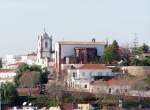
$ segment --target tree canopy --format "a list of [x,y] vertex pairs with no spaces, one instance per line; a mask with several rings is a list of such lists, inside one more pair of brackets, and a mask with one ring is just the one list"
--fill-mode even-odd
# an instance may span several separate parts
[[[25,82],[25,81],[27,81],[22,79],[26,79],[26,77],[31,77],[32,79],[32,81],[35,77],[38,78],[38,84],[46,84],[48,81],[48,75],[49,73],[46,68],[42,69],[40,66],[36,65],[28,66],[30,65],[24,64],[20,66],[19,66],[16,71],[17,73],[17,75],[15,77],[15,82],[18,87],[21,83],[20,79],[21,80]],[[28,82],[29,78],[27,78],[27,79]],[[37,82],[37,79],[36,80]]]
[[139,51],[142,53],[148,53],[149,51],[149,46],[148,45],[144,43],[140,48],[139,46]]
[[17,91],[15,85],[11,83],[7,83],[3,84],[2,82],[0,89],[1,93],[1,98],[2,104],[9,104],[13,103],[17,96]]
[[111,61],[119,61],[120,60],[119,47],[119,46],[116,40],[114,40],[112,44],[112,45],[107,46],[104,51],[104,54],[102,60],[103,58],[103,62],[109,64],[113,62]]

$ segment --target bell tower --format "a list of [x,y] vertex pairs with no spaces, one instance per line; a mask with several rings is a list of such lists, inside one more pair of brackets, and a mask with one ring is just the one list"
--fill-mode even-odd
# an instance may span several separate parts
[[37,60],[40,59],[51,58],[52,48],[52,36],[49,36],[46,32],[44,28],[44,32],[40,35],[38,37],[38,41],[37,56]]

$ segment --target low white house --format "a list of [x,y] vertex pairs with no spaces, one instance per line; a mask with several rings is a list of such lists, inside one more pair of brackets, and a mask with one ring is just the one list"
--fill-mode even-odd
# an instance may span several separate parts
[[84,64],[84,65],[78,68],[74,68],[68,69],[67,73],[68,71],[68,78],[71,79],[89,79],[93,78],[97,76],[114,76],[114,73],[110,70],[112,69],[107,68],[105,65],[101,64]]
[[14,78],[16,75],[16,73],[14,69],[1,69],[0,72],[0,83],[13,82]]
[[90,92],[95,93],[106,92],[104,93],[111,94],[115,94],[117,95],[122,94],[126,95],[124,94],[129,94],[130,90],[131,92],[131,87],[134,85],[135,81],[131,80],[125,80],[115,79],[111,79],[113,80],[103,81],[99,80],[92,83],[91,82],[90,88]]
[[94,77],[104,76],[108,77],[106,76],[110,77],[114,76],[114,73],[112,73],[111,69],[107,68],[105,65],[101,64],[85,64],[80,67],[78,68],[71,67],[73,68],[69,69],[68,70],[68,75],[67,73],[68,79],[67,77],[66,85],[70,88],[79,89],[82,90],[80,89],[88,90],[89,92],[90,88],[90,84],[93,80],[94,82]]

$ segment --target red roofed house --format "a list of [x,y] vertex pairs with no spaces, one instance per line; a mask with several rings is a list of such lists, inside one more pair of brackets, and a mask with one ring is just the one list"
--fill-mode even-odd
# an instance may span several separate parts
[[1,69],[0,72],[0,83],[11,82],[13,82],[14,78],[15,75],[16,77],[16,73],[14,69]]
[[113,80],[103,81],[98,80],[100,81],[95,81],[95,82],[91,84],[91,89],[90,87],[91,92],[96,92],[94,93],[101,92],[102,92],[102,91],[107,93],[110,94],[117,94],[115,95],[121,94],[125,94],[129,93],[129,92],[134,84],[135,84],[135,81],[133,80],[116,79],[111,79]]
[[91,86],[89,86],[92,81],[94,81],[94,77],[101,76],[106,76],[110,77],[114,76],[114,73],[112,73],[111,69],[107,68],[105,65],[101,64],[85,64],[81,66],[82,67],[76,68],[68,69],[67,77],[68,75],[67,84],[68,87],[73,88],[84,89],[89,90],[89,87]]

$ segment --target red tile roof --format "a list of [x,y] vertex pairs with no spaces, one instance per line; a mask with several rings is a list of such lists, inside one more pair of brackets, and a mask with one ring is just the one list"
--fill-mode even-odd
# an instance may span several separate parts
[[17,62],[13,64],[9,64],[8,66],[19,66],[25,63],[23,62]]
[[0,73],[4,73],[15,72],[15,69],[0,69]]
[[113,80],[109,80],[107,81],[108,85],[132,85],[136,82],[133,80],[123,80],[111,79]]
[[63,110],[73,110],[78,107],[76,106],[78,105],[71,103],[62,103],[61,108]]
[[131,86],[135,84],[136,81],[134,80],[122,80],[113,79],[106,81],[98,80],[93,82],[92,84],[95,85],[105,85],[112,86],[119,85],[120,86],[127,85]]
[[8,80],[6,81],[14,80],[14,78],[0,78],[0,80]]
[[85,64],[78,69],[109,69],[103,64]]

